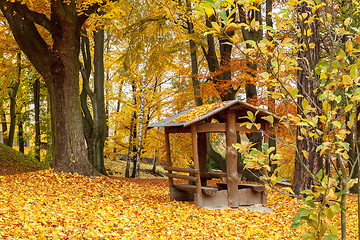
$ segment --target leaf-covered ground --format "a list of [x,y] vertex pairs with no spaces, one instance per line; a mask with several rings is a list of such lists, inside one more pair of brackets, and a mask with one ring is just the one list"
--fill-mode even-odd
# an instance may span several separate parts
[[[269,192],[268,206],[275,212],[263,214],[252,212],[246,209],[234,210],[213,210],[199,209],[192,203],[169,201],[167,181],[163,179],[142,179],[132,180],[121,178],[98,178],[94,179],[69,174],[53,173],[51,169],[14,175],[0,176],[0,239],[7,239],[299,239],[300,230],[294,230],[289,228],[292,219],[299,207],[298,201],[286,197],[280,196],[273,192]],[[349,233],[349,239],[354,239],[356,226],[355,215],[356,209],[355,196],[350,196],[349,203],[355,205],[349,211],[348,223]]]

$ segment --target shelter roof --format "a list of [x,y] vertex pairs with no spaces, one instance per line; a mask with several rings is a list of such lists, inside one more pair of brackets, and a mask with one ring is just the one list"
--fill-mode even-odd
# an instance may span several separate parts
[[237,117],[246,116],[248,110],[254,113],[258,110],[257,117],[259,118],[267,116],[273,116],[274,120],[274,124],[280,121],[279,117],[265,110],[261,109],[239,100],[231,100],[223,102],[214,104],[204,105],[197,107],[192,108],[174,115],[170,117],[155,123],[149,125],[148,128],[161,127],[187,127],[191,125],[204,120],[208,118],[211,118],[220,113],[225,112],[225,110],[230,108],[234,109],[237,113]]

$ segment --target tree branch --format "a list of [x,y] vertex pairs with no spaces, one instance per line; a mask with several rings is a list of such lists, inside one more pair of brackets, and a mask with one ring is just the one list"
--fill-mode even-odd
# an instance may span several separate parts
[[51,70],[51,66],[54,66],[59,63],[58,59],[53,55],[49,49],[47,44],[41,36],[36,27],[34,23],[18,14],[14,14],[14,10],[10,7],[11,3],[5,0],[0,0],[0,9],[3,13],[9,24],[15,39],[18,44],[20,48],[25,54],[37,70],[44,78],[49,75]]
[[51,33],[53,33],[55,29],[55,25],[50,19],[49,20],[45,14],[40,13],[30,10],[25,4],[21,4],[21,3],[17,1],[13,2],[10,2],[2,0],[0,2],[0,4],[5,6],[4,7],[8,8],[15,12],[20,16],[31,22],[33,22],[39,25],[44,27],[46,29]]

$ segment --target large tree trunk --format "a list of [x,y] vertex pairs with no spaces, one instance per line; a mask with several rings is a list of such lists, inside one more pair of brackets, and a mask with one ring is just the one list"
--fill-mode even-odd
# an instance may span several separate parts
[[[202,48],[206,59],[208,64],[208,69],[214,76],[211,77],[211,80],[215,85],[220,95],[222,101],[234,100],[238,89],[233,86],[230,82],[232,75],[230,67],[231,59],[232,47],[231,41],[225,38],[219,38],[220,56],[220,63],[216,51],[216,44],[213,36],[210,33],[207,37],[207,45],[208,49]],[[212,22],[217,21],[214,15],[206,19],[206,26],[212,28]],[[234,35],[234,32],[227,32],[228,36],[231,37]],[[225,84],[227,87],[223,87]],[[230,18],[234,16],[229,16]]]
[[[318,78],[315,72],[315,67],[318,61],[320,48],[319,46],[318,27],[318,23],[315,19],[310,25],[312,36],[304,36],[298,40],[301,43],[311,43],[315,44],[315,47],[308,50],[302,49],[299,53],[299,58],[298,63],[301,69],[297,73],[297,87],[299,90],[299,94],[305,96],[311,106],[315,108],[320,105],[317,96],[314,90],[318,88]],[[297,194],[306,189],[310,189],[314,182],[309,176],[304,167],[305,166],[316,176],[317,172],[321,169],[322,163],[319,152],[316,152],[316,147],[320,145],[320,140],[313,137],[305,136],[302,135],[298,126],[297,133],[298,138],[296,143],[297,151],[295,162],[295,169],[293,181],[293,191]],[[309,8],[306,3],[302,3],[299,8],[300,14],[306,13],[309,19],[313,14],[310,6]],[[298,114],[305,118],[302,107],[303,96],[302,98],[298,98]],[[308,26],[305,19],[302,27],[304,28],[301,32],[307,32]],[[303,155],[303,151],[307,152],[308,158]],[[307,113],[313,117],[317,114],[315,113]]]
[[60,171],[74,173],[76,172],[83,175],[93,175],[97,172],[91,165],[88,159],[87,150],[85,144],[84,134],[82,126],[82,114],[80,108],[79,93],[78,74],[77,69],[71,69],[75,64],[71,63],[71,59],[64,59],[64,65],[59,73],[50,79],[47,85],[50,96],[52,127],[54,139],[54,145],[55,149],[54,154],[54,159],[52,166],[55,171]]
[[[202,50],[207,61],[208,69],[214,76],[209,79],[214,83],[218,90],[222,101],[234,100],[238,89],[231,85],[230,82],[232,74],[230,69],[231,57],[232,49],[233,47],[231,43],[228,39],[222,38],[218,39],[220,47],[220,62],[216,52],[216,45],[215,40],[213,35],[209,34],[207,37],[207,50],[202,46]],[[221,155],[214,150],[212,146],[210,141],[210,137],[208,135],[207,140],[207,153],[210,158],[216,163],[221,170],[226,171],[226,163]],[[212,28],[212,22],[216,21],[215,15],[210,17],[206,19],[206,26]],[[234,33],[229,31],[228,34],[231,37]],[[229,85],[226,88],[222,87],[223,84]]]
[[[14,36],[21,49],[26,55],[35,68],[43,77],[46,83],[50,98],[51,114],[54,150],[54,158],[52,165],[55,171],[59,171],[73,173],[78,173],[84,175],[93,175],[98,173],[92,166],[89,161],[86,148],[83,129],[79,95],[79,75],[80,65],[79,61],[80,39],[80,29],[83,24],[91,13],[97,10],[102,5],[98,4],[90,7],[87,14],[78,15],[75,0],[67,1],[51,1],[51,19],[48,19],[46,15],[32,11],[25,5],[18,2],[11,2],[4,0],[0,0],[0,8],[7,20]],[[44,27],[52,36],[52,46],[48,46],[46,42],[42,37],[37,29],[38,25]]]

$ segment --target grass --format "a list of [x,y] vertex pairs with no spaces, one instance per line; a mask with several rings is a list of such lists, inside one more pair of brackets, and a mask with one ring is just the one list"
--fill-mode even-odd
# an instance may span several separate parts
[[31,157],[25,155],[18,151],[3,144],[0,144],[0,175],[9,175],[35,171],[42,170],[47,168],[44,163],[39,162]]

